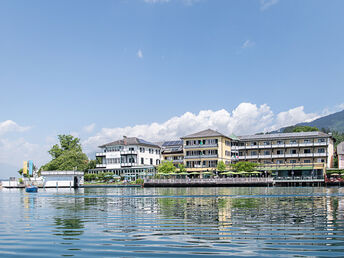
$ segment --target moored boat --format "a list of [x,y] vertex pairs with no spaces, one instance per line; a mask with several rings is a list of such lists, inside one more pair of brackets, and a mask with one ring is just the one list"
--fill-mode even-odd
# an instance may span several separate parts
[[30,185],[25,187],[26,192],[32,192],[36,193],[38,191],[38,187],[33,185]]

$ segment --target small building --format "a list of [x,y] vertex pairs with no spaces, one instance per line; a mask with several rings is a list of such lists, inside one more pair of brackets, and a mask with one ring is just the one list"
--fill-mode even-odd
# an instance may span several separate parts
[[340,169],[344,169],[344,142],[340,142],[342,143],[338,144],[337,148],[338,162],[338,168]]
[[155,167],[159,165],[161,160],[161,150],[160,146],[136,137],[129,137],[123,136],[123,139],[118,140],[99,146],[102,151],[95,154],[98,161],[95,169],[89,169],[88,173],[96,174],[101,173],[112,173],[125,179],[131,181],[136,179],[144,175],[147,176],[152,176],[155,172]]
[[43,179],[43,187],[50,188],[64,188],[71,187],[76,188],[84,184],[84,172],[80,171],[43,171],[42,170],[41,175]]
[[183,141],[181,140],[178,140],[174,141],[166,141],[161,145],[162,151],[162,158],[163,160],[172,161],[173,165],[178,168],[179,166],[179,164],[183,164],[184,160],[183,145]]

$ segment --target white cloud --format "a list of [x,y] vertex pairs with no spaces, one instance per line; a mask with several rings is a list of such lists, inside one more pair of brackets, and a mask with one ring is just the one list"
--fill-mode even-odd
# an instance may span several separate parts
[[243,43],[242,48],[249,48],[255,46],[255,42],[250,40],[247,40]]
[[319,114],[311,113],[306,113],[305,114],[303,105],[298,107],[294,108],[284,112],[280,112],[276,117],[275,124],[269,129],[272,130],[276,130],[282,127],[283,127],[296,124],[302,122],[310,122],[320,117],[320,115]]
[[230,112],[224,109],[215,111],[209,110],[205,110],[201,111],[197,114],[187,112],[180,116],[173,117],[162,123],[155,123],[132,126],[133,127],[104,128],[94,135],[83,141],[83,146],[87,153],[96,151],[98,146],[107,142],[122,138],[123,135],[130,136],[134,136],[155,142],[155,141],[170,140],[177,139],[181,136],[209,128],[217,130],[228,135],[232,133],[239,135],[252,134],[260,132],[265,132],[278,129],[282,127],[293,125],[300,122],[309,121],[318,117],[318,115],[313,113],[305,113],[303,106],[298,107],[282,112],[275,114],[267,104],[259,105],[249,103],[241,103],[235,109]]
[[260,10],[263,11],[267,10],[267,9],[276,4],[280,1],[278,0],[260,0]]
[[[45,162],[49,159],[49,155],[47,152],[49,146],[42,146],[38,144],[34,144],[30,143],[23,138],[13,139],[0,139],[0,163],[7,164],[17,168],[21,168],[24,160],[33,160],[35,164],[40,165]],[[12,176],[17,176],[14,170]]]
[[7,133],[14,132],[22,132],[26,131],[30,129],[30,127],[26,127],[20,126],[15,122],[11,120],[5,120],[7,121],[0,122],[0,135],[3,135]]
[[339,111],[344,110],[344,103],[340,104],[339,103],[338,108],[341,110]]
[[94,123],[84,126],[82,130],[87,133],[89,133],[93,132],[94,128],[95,130],[95,125],[97,124]]
[[137,53],[137,57],[141,59],[143,58],[143,53],[141,49],[139,49]]

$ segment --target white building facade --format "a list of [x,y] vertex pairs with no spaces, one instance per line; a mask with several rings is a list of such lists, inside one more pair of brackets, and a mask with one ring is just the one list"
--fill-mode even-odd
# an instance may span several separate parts
[[135,137],[128,137],[124,136],[123,139],[112,142],[99,146],[102,151],[96,154],[97,161],[96,169],[89,170],[89,173],[110,172],[122,177],[128,176],[135,177],[144,173],[149,174],[155,173],[155,167],[159,165],[161,161],[161,151],[160,146]]
[[340,142],[342,143],[338,144],[337,148],[338,162],[338,168],[340,169],[344,169],[344,142]]
[[41,175],[43,179],[43,187],[50,188],[76,188],[83,185],[84,183],[84,172],[80,171],[43,171],[42,170]]

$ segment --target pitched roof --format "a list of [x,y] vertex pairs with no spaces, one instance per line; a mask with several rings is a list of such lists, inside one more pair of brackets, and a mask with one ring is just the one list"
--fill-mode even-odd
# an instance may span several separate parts
[[211,129],[206,129],[208,130],[205,130],[192,134],[182,137],[181,138],[181,139],[190,138],[209,137],[217,137],[219,136],[229,138],[229,137],[220,133],[216,131]]
[[123,137],[123,139],[119,140],[104,144],[98,147],[102,148],[109,146],[124,145],[138,145],[152,147],[159,148],[161,147],[157,145],[139,138],[135,137]]
[[331,137],[331,136],[325,133],[319,131],[315,131],[313,132],[304,132],[284,133],[264,134],[255,135],[239,136],[237,137],[241,140],[255,140],[274,139],[278,139],[295,138],[314,137]]
[[342,155],[344,154],[344,142],[340,142],[342,143],[338,144],[337,149],[337,154]]

